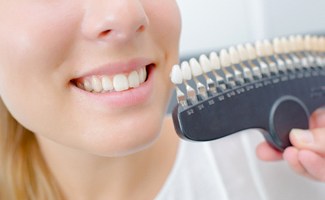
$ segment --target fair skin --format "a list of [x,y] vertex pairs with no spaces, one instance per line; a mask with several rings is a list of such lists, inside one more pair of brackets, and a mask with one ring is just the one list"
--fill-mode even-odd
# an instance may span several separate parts
[[[170,119],[163,119],[170,92],[169,74],[170,68],[178,60],[178,46],[180,30],[180,15],[175,0],[154,1],[150,0],[115,0],[95,1],[89,0],[53,1],[23,0],[13,1],[1,0],[0,5],[0,16],[2,24],[0,34],[0,95],[8,109],[19,122],[34,133],[39,143],[45,159],[55,177],[66,199],[152,199],[157,195],[170,171],[175,159],[178,141]],[[92,93],[76,86],[78,82],[92,77],[106,75],[112,78],[118,74],[126,74],[149,65],[154,67],[147,67],[148,79],[139,86],[119,92]],[[272,151],[267,147],[261,154],[266,155]]]
[[[3,101],[14,117],[24,126],[35,133],[45,159],[67,199],[142,199],[151,199],[156,195],[168,174],[174,160],[178,140],[174,134],[164,134],[158,139],[170,93],[171,85],[169,78],[170,67],[178,61],[178,47],[180,31],[180,18],[176,0],[155,1],[149,0],[107,0],[103,1],[81,0],[68,1],[64,0],[49,1],[27,0],[9,1],[3,0],[0,4],[0,16],[2,23],[0,36],[1,56],[0,94]],[[76,80],[106,75],[111,78],[118,74],[127,75],[148,65],[154,65],[148,71],[148,80],[138,87],[118,92],[92,93],[76,87]],[[171,126],[163,127],[163,132],[172,133]]]
[[325,182],[325,115],[325,110],[322,108],[315,111],[312,115],[310,119],[310,130],[301,130],[295,129],[290,132],[290,140],[293,146],[286,148],[282,155],[279,151],[276,151],[267,144],[268,143],[263,143],[258,146],[256,152],[258,157],[262,160],[268,161],[285,160],[294,172],[298,174],[317,181]]

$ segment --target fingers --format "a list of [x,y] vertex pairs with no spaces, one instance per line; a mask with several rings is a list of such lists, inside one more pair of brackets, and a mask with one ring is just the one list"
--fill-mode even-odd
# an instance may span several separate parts
[[321,108],[317,110],[311,115],[310,120],[310,127],[311,129],[325,127],[325,108]]
[[256,149],[256,154],[259,159],[266,161],[273,161],[282,160],[282,153],[281,153],[270,146],[267,142],[262,142],[264,143],[259,144]]
[[320,181],[325,182],[325,159],[318,154],[315,153],[311,151],[305,150],[301,150],[298,155],[298,158],[305,171],[308,175],[308,176]]
[[309,177],[309,175],[307,171],[301,162],[300,163],[299,156],[299,151],[297,148],[293,147],[289,147],[287,148],[286,148],[283,154],[283,158],[288,164],[293,171],[300,175],[307,177]]
[[290,140],[293,145],[294,146],[299,149],[304,149],[313,151],[318,154],[325,155],[325,128],[315,128],[317,129],[305,130],[297,129],[293,129],[290,133]]

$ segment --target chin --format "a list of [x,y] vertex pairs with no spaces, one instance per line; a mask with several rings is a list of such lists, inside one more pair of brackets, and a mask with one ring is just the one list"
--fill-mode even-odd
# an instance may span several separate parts
[[[106,123],[114,120],[104,120],[99,124],[88,125],[88,131],[81,133],[83,145],[79,148],[84,150],[91,154],[107,157],[114,157],[127,156],[143,150],[151,146],[159,137],[164,116],[164,111],[155,106],[153,109],[145,109],[140,112],[135,112],[119,119],[112,123]],[[96,128],[89,128],[90,127],[98,127]]]

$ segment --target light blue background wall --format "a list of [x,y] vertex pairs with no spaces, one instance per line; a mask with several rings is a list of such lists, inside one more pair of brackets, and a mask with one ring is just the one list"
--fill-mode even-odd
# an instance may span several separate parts
[[181,54],[184,55],[217,49],[231,45],[249,41],[277,36],[300,33],[319,32],[325,32],[325,0],[177,0],[181,10],[183,18],[183,30],[181,44]]

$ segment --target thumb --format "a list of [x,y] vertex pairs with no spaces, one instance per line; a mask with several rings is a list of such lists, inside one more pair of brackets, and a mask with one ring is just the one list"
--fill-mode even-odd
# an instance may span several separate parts
[[317,153],[325,156],[325,128],[316,128],[308,130],[297,129],[293,129],[290,133],[290,140],[293,146],[294,146],[299,149],[305,149],[313,151]]

